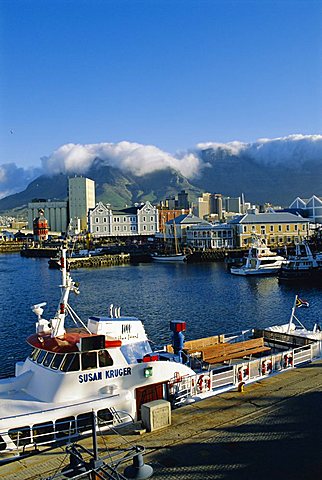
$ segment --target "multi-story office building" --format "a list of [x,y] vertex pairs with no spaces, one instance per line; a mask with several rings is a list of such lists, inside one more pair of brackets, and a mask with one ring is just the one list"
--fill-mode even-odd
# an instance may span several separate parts
[[217,220],[221,220],[223,215],[223,199],[221,194],[203,193],[202,196],[198,198],[198,216],[201,218],[210,217],[216,214]]
[[44,216],[48,222],[48,226],[49,230],[56,232],[66,232],[68,225],[68,201],[61,201],[39,200],[39,201],[28,202],[28,228],[31,229],[33,228],[33,220],[39,216],[39,210],[43,210]]
[[75,226],[80,220],[80,227],[84,232],[87,228],[88,213],[90,209],[95,208],[95,182],[89,178],[83,177],[73,177],[69,179],[69,210],[70,220]]

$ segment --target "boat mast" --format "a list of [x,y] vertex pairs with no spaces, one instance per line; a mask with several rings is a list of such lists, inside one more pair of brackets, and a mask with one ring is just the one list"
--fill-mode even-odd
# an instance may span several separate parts
[[69,294],[71,290],[77,291],[77,288],[71,278],[67,270],[66,248],[62,248],[61,250],[60,267],[61,265],[62,282],[60,286],[61,288],[61,295],[58,307],[55,316],[52,320],[51,337],[56,337],[63,336],[65,333],[64,323],[66,315],[66,308],[68,301]]

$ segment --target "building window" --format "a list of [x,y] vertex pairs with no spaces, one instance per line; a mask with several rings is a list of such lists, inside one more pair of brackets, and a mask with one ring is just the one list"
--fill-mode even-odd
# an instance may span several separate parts
[[150,218],[151,223],[152,222],[154,221],[154,217],[152,215]]
[[278,225],[278,231],[281,232],[282,230],[282,226],[280,225]]
[[244,226],[243,228],[243,232],[246,233],[247,231],[247,226]]
[[274,232],[274,225],[270,225],[270,232]]
[[95,219],[96,224],[97,223],[99,222],[99,218],[97,216]]
[[146,217],[144,215],[143,217],[143,222],[145,222],[146,221]]
[[294,225],[294,231],[298,231],[298,225]]
[[103,219],[104,224],[105,223],[107,222],[107,218],[105,216]]
[[289,233],[290,229],[290,225],[286,225],[286,231],[288,231]]
[[266,226],[265,225],[261,225],[261,234],[265,234],[266,232]]
[[96,228],[96,232],[99,232],[99,227],[97,226]]

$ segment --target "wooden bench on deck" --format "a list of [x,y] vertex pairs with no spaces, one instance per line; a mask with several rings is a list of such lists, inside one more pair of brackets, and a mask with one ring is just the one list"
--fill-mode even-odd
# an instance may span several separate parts
[[201,352],[201,359],[209,364],[213,364],[231,360],[237,358],[241,358],[259,353],[271,351],[270,347],[266,347],[264,344],[264,337],[259,337],[261,338],[257,338],[245,341],[234,343],[222,343],[215,345],[202,347],[197,349],[196,348],[188,349],[189,354],[197,353]]
[[[200,352],[203,348],[216,345],[223,342],[224,340],[224,336],[222,335],[217,335],[215,336],[207,337],[195,340],[188,341],[184,342],[184,348],[183,346],[184,351],[189,352],[191,350]],[[173,349],[172,345],[167,345],[165,350],[169,353],[173,353]]]

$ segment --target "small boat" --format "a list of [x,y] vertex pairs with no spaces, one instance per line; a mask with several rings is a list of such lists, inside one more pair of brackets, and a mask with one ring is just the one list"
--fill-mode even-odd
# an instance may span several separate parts
[[183,262],[187,260],[187,255],[186,255],[182,253],[165,254],[157,253],[152,253],[151,256],[152,260],[156,262]]
[[263,239],[255,238],[253,240],[253,245],[249,249],[247,257],[245,262],[242,266],[238,267],[231,267],[230,272],[235,275],[245,276],[250,275],[266,275],[277,274],[285,260],[285,258],[270,250],[266,243],[267,242]]
[[303,242],[296,244],[295,253],[296,254],[288,256],[286,261],[282,265],[280,270],[278,273],[278,278],[280,282],[295,282],[302,281],[317,282],[322,281],[322,253],[313,254],[307,242],[303,240]]

